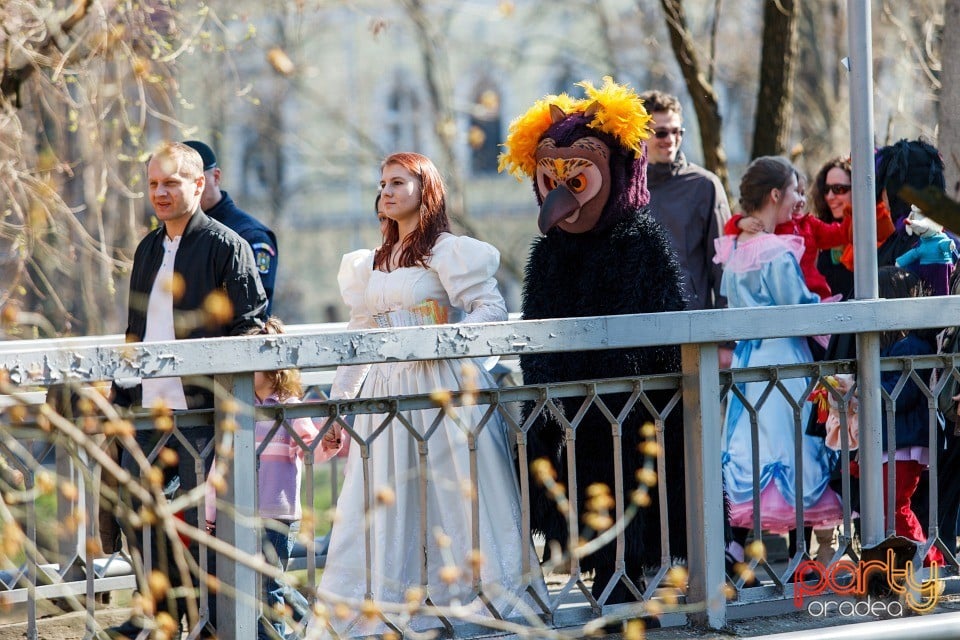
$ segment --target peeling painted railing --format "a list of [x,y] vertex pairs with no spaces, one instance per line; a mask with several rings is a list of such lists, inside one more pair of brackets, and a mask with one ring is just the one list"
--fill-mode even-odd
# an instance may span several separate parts
[[[823,364],[719,373],[716,344],[731,340],[834,333],[875,334],[880,331],[948,326],[960,317],[960,296],[905,301],[878,301],[792,307],[694,312],[361,331],[293,331],[285,335],[123,345],[113,339],[74,339],[0,343],[0,369],[6,369],[12,382],[26,390],[44,389],[55,384],[180,375],[212,375],[224,394],[219,395],[212,422],[219,426],[228,413],[238,426],[233,438],[235,457],[223,501],[236,505],[253,504],[256,486],[253,412],[237,412],[224,398],[235,398],[248,407],[253,398],[252,371],[295,367],[305,370],[328,370],[336,365],[622,348],[667,344],[681,345],[682,364],[680,375],[638,380],[585,381],[598,396],[634,391],[637,384],[673,388],[682,394],[686,447],[689,586],[682,601],[688,606],[686,617],[695,624],[718,628],[743,605],[772,599],[787,602],[794,592],[788,577],[804,550],[802,546],[783,572],[777,572],[757,557],[750,567],[767,577],[765,586],[742,590],[730,604],[726,601],[720,461],[722,405],[735,382],[796,377],[820,379],[843,365]],[[535,611],[550,625],[564,626],[616,610],[598,600],[578,609],[568,607],[572,594],[588,591],[575,561],[570,578]],[[345,403],[311,403],[284,407],[281,420],[301,416],[326,416],[328,421],[354,413],[431,407],[429,397],[412,397]],[[534,402],[546,396],[585,395],[583,382],[502,390],[481,394],[478,401],[510,415],[524,402]],[[221,591],[218,626],[223,637],[235,637],[254,627],[258,613],[251,598],[231,598]],[[257,540],[240,510],[218,519],[218,538],[246,553],[256,553]],[[256,573],[239,564],[221,563],[217,578],[244,594],[258,593]],[[48,596],[37,586],[38,566],[27,562],[25,597],[29,601]],[[210,417],[194,413],[175,416],[176,430],[210,421]],[[641,589],[644,598],[652,598],[668,567],[664,566]],[[64,557],[64,567],[97,564],[82,551]],[[109,587],[100,577],[72,590],[89,595]],[[311,584],[316,576],[315,555],[308,548],[306,573]],[[919,358],[913,367],[944,366],[944,358]],[[871,433],[862,434],[864,447],[879,446],[879,430],[873,445]],[[851,532],[849,504],[845,513],[844,542]],[[899,361],[883,366],[910,369],[910,361]],[[13,431],[5,426],[4,445],[14,442]],[[664,619],[667,624],[681,622],[685,617],[675,614]],[[8,456],[19,453],[14,446],[0,446]],[[89,506],[97,499],[89,489],[84,498]],[[312,503],[313,484],[308,482],[306,500]],[[33,430],[32,435],[41,442],[45,432]],[[510,429],[519,434],[524,427],[514,422]],[[524,515],[523,530],[529,533],[529,516]],[[931,491],[932,513],[936,513],[935,491]],[[795,424],[797,439],[805,425]],[[6,585],[12,595],[19,582]],[[527,500],[529,488],[523,485],[523,499]],[[59,572],[65,582],[69,571]]]

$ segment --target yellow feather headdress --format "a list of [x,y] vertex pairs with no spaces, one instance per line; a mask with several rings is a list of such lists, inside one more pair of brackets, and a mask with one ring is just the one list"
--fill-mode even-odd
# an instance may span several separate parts
[[624,148],[632,150],[638,158],[643,152],[642,142],[650,137],[651,133],[647,125],[652,119],[643,106],[642,100],[629,86],[614,83],[610,76],[605,76],[601,87],[597,88],[587,80],[576,84],[585,90],[586,98],[577,100],[566,94],[549,95],[539,100],[524,114],[515,119],[510,125],[507,140],[503,146],[506,150],[499,155],[498,171],[506,170],[520,181],[526,176],[532,177],[536,168],[535,153],[541,138],[554,121],[551,115],[551,106],[557,107],[567,115],[594,109],[594,117],[589,127],[608,134],[616,138]]

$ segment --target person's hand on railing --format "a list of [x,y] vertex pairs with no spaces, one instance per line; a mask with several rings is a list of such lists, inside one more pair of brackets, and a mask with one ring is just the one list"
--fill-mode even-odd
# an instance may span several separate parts
[[343,445],[342,432],[342,427],[338,424],[334,423],[323,436],[321,442],[320,447],[316,450],[315,461],[320,462],[326,461],[337,455]]

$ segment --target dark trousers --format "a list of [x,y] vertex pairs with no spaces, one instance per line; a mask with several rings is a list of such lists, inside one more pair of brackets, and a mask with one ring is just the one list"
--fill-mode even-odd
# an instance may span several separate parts
[[[178,454],[177,465],[162,468],[165,493],[170,493],[170,498],[193,489],[204,482],[211,466],[213,455],[212,447],[206,451],[214,435],[213,427],[184,428],[181,433],[186,445],[174,434],[164,446]],[[176,565],[175,549],[181,549],[185,542],[179,539],[170,540],[160,525],[151,528],[150,545],[151,565],[143,567],[147,577],[154,570],[162,572],[168,579],[173,589],[187,586],[196,589],[199,584],[196,574],[185,578]],[[172,595],[157,601],[157,612],[165,611],[178,620],[188,611],[186,598]],[[128,524],[123,523],[131,553],[139,553],[142,560],[146,537],[143,529],[131,530]],[[152,431],[137,431],[136,441],[148,459],[163,433]],[[129,451],[123,451],[122,462],[124,468],[136,477],[141,477],[141,469]],[[181,514],[184,521],[196,528],[198,522],[197,508],[191,508]],[[199,566],[200,549],[197,543],[189,542],[189,552]],[[136,512],[142,504],[132,496],[126,495],[126,500]],[[148,585],[140,584],[139,589],[145,595],[151,594]],[[151,465],[161,467],[155,459]],[[198,476],[197,464],[200,460],[200,472]],[[213,567],[208,565],[208,570],[213,572]]]

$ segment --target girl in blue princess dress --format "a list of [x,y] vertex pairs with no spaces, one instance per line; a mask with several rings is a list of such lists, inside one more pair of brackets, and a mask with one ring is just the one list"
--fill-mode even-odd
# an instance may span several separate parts
[[[801,492],[804,525],[828,530],[840,522],[842,515],[840,497],[828,486],[833,453],[826,449],[823,439],[801,434],[803,462],[801,478],[796,477],[795,433],[806,424],[811,406],[806,401],[807,378],[793,378],[780,381],[795,401],[803,403],[799,422],[795,422],[793,406],[777,387],[758,407],[759,442],[753,443],[749,413],[736,395],[730,394],[726,413],[722,463],[724,483],[730,500],[730,518],[734,539],[729,549],[734,560],[742,561],[743,545],[754,522],[754,510],[758,508],[761,528],[776,533],[791,532],[796,526],[796,494]],[[717,239],[716,261],[725,265],[721,288],[730,308],[818,303],[820,298],[807,289],[799,265],[804,243],[799,236],[773,234],[775,227],[789,220],[805,203],[798,187],[798,172],[785,158],[761,156],[752,162],[741,180],[740,202],[745,214],[761,222],[763,231],[749,231]],[[739,341],[731,363],[734,368],[798,364],[813,361],[807,341],[803,336]],[[746,400],[756,408],[766,388],[766,381],[738,384]],[[754,493],[752,448],[759,449],[759,494]]]

